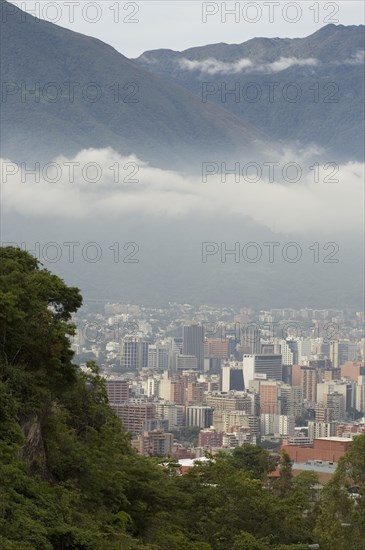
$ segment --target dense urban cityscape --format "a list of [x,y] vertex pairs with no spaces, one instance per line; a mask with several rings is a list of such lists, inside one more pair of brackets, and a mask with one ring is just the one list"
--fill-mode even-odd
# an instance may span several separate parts
[[285,308],[259,312],[249,308],[238,309],[172,304],[166,309],[152,309],[137,305],[104,303],[88,302],[75,318],[78,329],[71,342],[76,360],[85,370],[87,361],[95,361],[101,366],[111,406],[132,436],[132,444],[138,452],[147,456],[169,457],[180,461],[182,466],[192,465],[195,459],[214,454],[221,450],[229,451],[246,443],[258,444],[275,451],[285,448],[294,464],[294,470],[314,470],[328,478],[335,470],[337,461],[346,451],[353,436],[365,432],[365,406],[364,313],[353,311],[302,309]]

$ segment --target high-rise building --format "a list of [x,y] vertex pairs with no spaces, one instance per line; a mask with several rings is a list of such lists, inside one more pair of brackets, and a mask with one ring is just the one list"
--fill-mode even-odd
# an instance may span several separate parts
[[159,397],[160,384],[160,380],[155,377],[151,376],[144,381],[143,385],[146,397]]
[[121,351],[121,365],[124,370],[128,372],[137,371],[148,367],[148,342],[134,336],[127,336],[122,340]]
[[343,395],[344,401],[345,411],[349,412],[354,407],[355,403],[355,383],[347,381],[347,382],[332,380],[330,381],[322,382],[317,385],[317,401],[320,403],[324,403],[324,398],[325,394],[334,393],[339,393]]
[[197,371],[198,369],[198,360],[196,356],[194,355],[180,355],[178,356],[177,357],[177,371],[180,372],[184,370],[193,370]]
[[173,403],[179,404],[181,405],[185,403],[185,389],[184,385],[183,380],[179,379],[175,379],[171,381],[170,392],[170,401]]
[[282,359],[281,354],[255,354],[253,355],[244,355],[243,360],[244,378],[245,388],[249,387],[249,381],[261,377],[274,380],[282,380],[283,376]]
[[309,367],[302,367],[300,371],[300,384],[302,389],[303,395],[303,400],[309,403],[315,403],[317,399],[317,373],[315,368]]
[[135,435],[142,434],[148,425],[148,421],[155,419],[155,405],[151,403],[145,403],[141,404],[137,403],[123,403],[119,404],[111,404],[112,408],[120,419],[122,420],[125,430]]
[[183,327],[183,355],[191,356],[192,355],[196,357],[198,361],[198,370],[203,372],[204,368],[204,327],[196,323],[192,323]]
[[329,409],[322,404],[317,402],[314,406],[315,418],[313,419],[317,422],[331,422],[333,419],[333,413],[332,409]]
[[311,357],[311,340],[309,339],[299,338],[296,343],[297,345],[297,351],[298,355],[297,362],[301,365],[306,365],[308,364]]
[[249,325],[244,326],[241,332],[241,336],[240,347],[242,355],[260,354],[261,350],[261,330],[257,327],[253,325],[247,324]]
[[337,421],[344,420],[345,416],[345,402],[344,397],[341,393],[335,392],[330,392],[330,393],[323,395],[323,403],[325,408],[332,410],[332,420]]
[[291,385],[299,387],[301,384],[301,370],[302,366],[300,365],[292,365],[291,372]]
[[225,429],[226,432],[237,430],[243,427],[249,427],[249,415],[244,411],[227,411],[224,413]]
[[204,344],[204,357],[227,359],[229,356],[229,343],[228,339],[212,338],[206,338]]
[[132,439],[131,444],[139,453],[145,456],[156,456],[165,457],[169,455],[172,449],[173,443],[173,433],[166,433],[160,429],[156,429],[151,431],[146,431],[142,434]]
[[279,396],[279,385],[277,381],[273,380],[261,380],[260,383],[259,396],[260,394],[260,410],[261,414],[281,414],[280,402],[278,398]]
[[180,354],[183,353],[183,337],[175,337],[173,338],[174,344],[178,350]]
[[349,360],[350,344],[349,340],[340,340],[338,343],[338,365],[339,367],[344,364]]
[[274,413],[262,413],[260,417],[260,426],[262,435],[271,435],[278,434],[279,430],[279,415]]
[[281,414],[286,416],[295,418],[301,416],[302,412],[303,394],[301,387],[292,386],[285,384],[280,384],[279,389],[279,394],[278,398],[280,402],[280,408]]
[[358,378],[358,382],[356,386],[356,395],[355,406],[357,410],[361,412],[365,415],[365,375],[360,375]]
[[159,370],[164,371],[169,369],[169,347],[166,343],[158,342],[155,344],[149,344],[148,349],[148,369]]
[[292,365],[296,363],[294,356],[294,355],[291,344],[293,343],[290,341],[285,340],[281,340],[280,343],[281,349],[282,361],[283,365]]
[[202,383],[198,382],[189,382],[187,386],[187,400],[188,404],[200,404],[203,402],[204,396],[204,386]]
[[108,396],[109,403],[121,403],[126,402],[129,398],[129,383],[124,380],[106,380],[106,388]]
[[336,430],[337,422],[324,422],[308,421],[308,436],[311,441],[315,439],[322,438],[334,437],[336,434]]
[[293,437],[295,436],[295,416],[281,415],[279,417],[279,432],[280,436],[284,436]]
[[336,341],[330,341],[329,346],[329,360],[330,358],[332,364],[332,368],[336,369],[339,368],[339,343],[336,339]]
[[168,422],[168,430],[173,430],[179,425],[178,420],[178,405],[173,403],[169,403],[165,402],[166,403],[156,403],[156,414],[157,418],[169,421]]
[[223,432],[219,432],[212,428],[208,428],[200,431],[199,434],[199,441],[198,445],[201,447],[221,447],[222,445]]
[[206,396],[206,404],[213,408],[216,411],[228,411],[239,410],[244,411],[248,414],[257,414],[259,407],[258,399],[258,395],[253,393],[246,393],[242,395],[237,395],[231,394],[223,395],[219,393],[214,394]]
[[351,362],[353,361],[349,361],[347,362],[341,366],[341,376],[345,378],[348,378],[353,381],[357,383],[359,376],[365,376],[365,365],[358,362],[359,363]]
[[187,413],[186,422],[187,426],[198,426],[202,428],[208,428],[213,425],[213,409],[206,405],[193,405],[187,407]]
[[227,363],[222,366],[221,371],[221,380],[222,392],[228,392],[232,390],[240,391],[244,391],[244,386],[243,367],[242,363],[235,362],[237,363]]

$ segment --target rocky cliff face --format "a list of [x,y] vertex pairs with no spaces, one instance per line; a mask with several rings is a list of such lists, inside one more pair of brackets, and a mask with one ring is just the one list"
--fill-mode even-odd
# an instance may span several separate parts
[[54,479],[47,466],[47,460],[43,437],[40,417],[34,414],[31,414],[26,416],[22,419],[20,424],[24,435],[24,444],[21,453],[21,458],[27,462],[29,466],[29,473],[32,475],[39,475],[44,481],[53,482]]

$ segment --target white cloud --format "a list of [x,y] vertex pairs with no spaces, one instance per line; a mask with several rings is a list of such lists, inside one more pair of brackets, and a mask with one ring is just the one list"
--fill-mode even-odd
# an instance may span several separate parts
[[224,62],[214,58],[210,58],[203,60],[191,60],[184,58],[179,60],[178,62],[181,68],[192,71],[199,70],[200,72],[212,75],[217,74],[234,74],[242,72],[254,72],[275,73],[280,72],[294,66],[315,66],[319,64],[318,60],[314,58],[308,58],[302,59],[294,57],[282,57],[278,60],[271,63],[259,62],[255,62],[247,58],[242,58],[233,62]]
[[363,65],[365,61],[365,50],[358,50],[355,55],[348,59],[347,59],[341,63],[340,61],[339,64],[352,65]]
[[[317,175],[310,167],[314,164],[306,156],[287,152],[282,159],[272,159],[280,164],[275,169],[274,183],[270,181],[269,166],[262,163],[259,167],[263,173],[258,181],[249,181],[253,176],[253,170],[241,165],[239,183],[232,174],[223,183],[220,174],[209,176],[204,184],[201,177],[188,176],[151,167],[134,157],[122,157],[111,149],[89,150],[80,151],[73,159],[57,158],[59,182],[51,182],[57,171],[43,165],[38,183],[29,173],[26,178],[21,168],[6,160],[1,161],[3,213],[17,213],[22,215],[48,218],[79,219],[91,224],[96,219],[118,219],[121,215],[132,216],[146,215],[171,219],[184,219],[192,215],[201,216],[211,216],[213,220],[234,215],[248,216],[258,224],[268,226],[274,231],[304,233],[315,231],[327,233],[350,233],[363,231],[363,189],[364,165],[360,163],[348,163],[339,167],[337,171],[335,166],[320,167]],[[289,161],[301,164],[302,176],[297,183],[281,183],[278,176],[282,174],[284,165]],[[288,179],[293,180],[297,169],[288,168]],[[101,176],[100,181],[94,182],[97,164]],[[74,179],[70,178],[69,162],[74,166]],[[119,167],[119,182],[115,181],[116,167]],[[233,168],[234,162],[227,163],[227,168]],[[213,164],[210,168],[214,171],[218,167]],[[139,179],[133,183],[127,179]]]
[[243,58],[234,62],[226,62],[220,61],[214,58],[209,58],[201,61],[197,60],[191,60],[184,58],[179,60],[180,67],[191,71],[198,70],[203,73],[206,73],[212,75],[219,73],[228,74],[236,73],[244,71],[245,69],[252,68],[253,64],[251,60],[247,58]]

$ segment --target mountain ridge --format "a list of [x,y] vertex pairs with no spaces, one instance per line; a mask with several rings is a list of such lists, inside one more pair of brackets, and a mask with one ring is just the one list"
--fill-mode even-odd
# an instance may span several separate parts
[[[49,159],[61,154],[70,155],[89,147],[111,147],[124,154],[134,153],[150,163],[169,168],[186,166],[191,159],[199,165],[202,155],[224,151],[233,155],[245,147],[249,156],[255,148],[275,146],[264,133],[219,106],[204,104],[185,88],[154,75],[103,42],[43,21],[35,22],[35,18],[27,14],[26,21],[21,23],[17,9],[2,26],[2,80],[9,85],[5,102],[3,102],[2,155],[16,162],[35,157]],[[19,88],[24,84],[28,90],[39,84],[42,92],[38,102],[27,96],[25,102]],[[93,94],[99,92],[100,100],[93,102],[84,97],[84,91],[89,85]],[[57,94],[55,102],[43,95],[48,83],[55,83],[59,86],[51,88],[49,95]],[[70,90],[64,83],[76,83],[74,96],[70,102]]]
[[[353,25],[349,26],[328,24],[309,36],[300,38],[254,38],[240,44],[221,43],[195,47],[183,51],[153,50],[145,52],[135,61],[150,71],[176,82],[201,97],[204,89],[204,83],[209,83],[216,92],[209,95],[209,101],[221,105],[234,115],[249,121],[274,140],[292,145],[296,143],[303,147],[315,146],[325,149],[325,154],[343,161],[352,160],[364,161],[364,68],[363,61],[365,42],[364,25]],[[285,96],[287,88],[291,83],[300,99],[292,101]],[[245,97],[245,87],[254,86],[259,100]],[[239,87],[239,95],[222,98],[222,90],[234,90]],[[268,85],[276,86],[274,100],[270,95]]]

